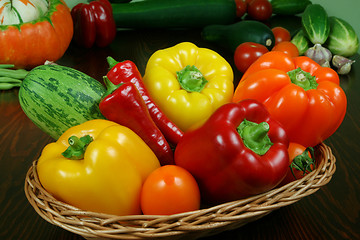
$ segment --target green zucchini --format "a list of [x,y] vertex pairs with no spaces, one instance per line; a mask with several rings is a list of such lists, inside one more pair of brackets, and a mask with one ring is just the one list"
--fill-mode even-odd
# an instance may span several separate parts
[[301,13],[303,13],[306,8],[312,2],[309,0],[270,0],[272,7],[272,12],[273,14],[286,15],[295,15]]
[[327,13],[325,9],[319,4],[312,4],[307,6],[302,16],[302,24],[304,32],[310,41],[314,44],[324,44],[328,37],[330,32],[330,24],[329,22]]
[[266,25],[258,21],[250,20],[244,20],[233,24],[227,25],[213,25],[207,26],[203,29],[202,34],[203,39],[207,41],[212,42],[229,49],[234,52],[238,46],[242,43],[247,42],[253,42],[261,44],[265,46],[270,50],[271,50],[275,42],[274,35],[271,29]]
[[330,25],[330,33],[328,39],[326,43],[327,48],[334,54],[343,56],[344,57],[348,57],[352,56],[358,52],[359,46],[359,39],[353,27],[349,23],[344,20],[337,17],[329,17]]
[[57,65],[41,65],[31,70],[27,75],[20,86],[19,95],[19,101],[23,110],[30,120],[42,130],[56,140],[69,128],[82,123],[88,120],[100,118],[104,118],[100,112],[98,105],[102,96],[105,92],[105,88],[100,82],[77,70],[68,67]]
[[118,28],[201,28],[210,24],[229,24],[235,22],[236,16],[236,5],[234,0],[150,0],[143,0],[141,1],[132,1],[128,3],[113,3],[112,6],[114,19]]

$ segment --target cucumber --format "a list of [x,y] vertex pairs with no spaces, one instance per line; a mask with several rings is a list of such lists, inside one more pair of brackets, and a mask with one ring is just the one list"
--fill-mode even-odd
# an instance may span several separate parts
[[304,55],[304,54],[309,48],[309,41],[306,37],[303,31],[304,30],[300,30],[292,37],[291,42],[298,48],[299,54],[300,55]]
[[327,13],[325,9],[319,4],[312,4],[307,6],[302,16],[302,24],[304,32],[310,41],[314,44],[324,44],[328,37],[330,32],[330,24],[329,22]]
[[235,22],[236,16],[236,5],[234,0],[150,0],[143,0],[141,1],[132,1],[128,3],[113,3],[112,6],[114,19],[118,28],[201,28],[210,24],[229,24]]
[[227,48],[234,52],[238,46],[242,43],[247,42],[253,42],[261,44],[266,46],[270,51],[274,45],[275,41],[274,35],[271,29],[266,25],[258,21],[252,20],[244,20],[233,24],[227,25],[212,25],[204,27],[202,34],[203,39],[207,41],[215,43],[219,45]]
[[24,112],[35,125],[56,140],[69,128],[82,123],[91,119],[104,118],[100,112],[98,106],[102,96],[105,92],[105,88],[101,83],[87,75],[77,70],[68,67],[57,65],[41,65],[31,70],[27,75],[20,86],[19,95],[19,102]]
[[330,25],[330,33],[328,39],[326,43],[327,48],[334,54],[343,56],[344,57],[348,57],[352,56],[358,52],[359,46],[359,39],[353,27],[349,23],[344,20],[337,17],[331,16],[333,17],[329,17]]
[[286,15],[295,15],[301,13],[303,13],[307,6],[311,4],[311,1],[309,0],[270,0],[270,2],[272,6],[272,12],[273,14]]

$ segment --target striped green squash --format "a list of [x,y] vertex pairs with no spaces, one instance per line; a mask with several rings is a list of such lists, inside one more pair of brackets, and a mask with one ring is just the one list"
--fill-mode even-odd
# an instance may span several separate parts
[[77,70],[68,67],[57,65],[41,65],[31,70],[22,82],[19,92],[19,101],[23,110],[33,123],[53,138],[58,139],[64,131],[71,127],[92,119],[104,118],[100,112],[98,105],[102,96],[105,92],[105,88],[100,82]]

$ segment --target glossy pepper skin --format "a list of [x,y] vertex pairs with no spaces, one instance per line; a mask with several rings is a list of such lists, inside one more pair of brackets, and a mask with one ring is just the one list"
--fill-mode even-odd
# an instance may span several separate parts
[[[107,120],[95,119],[73,127],[64,132],[58,140],[45,146],[37,163],[37,170],[41,184],[49,193],[57,199],[84,210],[119,215],[140,214],[140,196],[142,184],[150,173],[160,167],[159,161],[151,150],[138,135],[128,128]],[[83,143],[82,136],[91,140],[80,147],[79,141]],[[69,152],[70,142],[72,143],[71,154],[66,156],[65,152]]]
[[115,39],[116,33],[116,25],[113,16],[111,4],[108,0],[95,0],[87,4],[85,3],[80,3],[73,7],[71,11],[71,15],[73,20],[74,27],[74,31],[73,40],[79,45],[88,48],[92,47],[93,45],[97,45],[99,47],[104,47],[108,45]]
[[197,126],[204,122],[217,108],[226,103],[231,102],[234,88],[233,81],[233,72],[229,63],[217,53],[207,48],[198,48],[195,44],[188,42],[182,42],[172,47],[156,51],[148,60],[143,80],[151,96],[165,114],[184,132],[195,125]]
[[234,93],[233,102],[237,102],[249,98],[255,99],[263,103],[267,108],[271,115],[283,125],[291,142],[298,143],[306,147],[313,147],[326,139],[333,134],[340,125],[346,113],[347,101],[345,93],[339,85],[339,77],[333,69],[326,67],[322,67],[314,61],[307,57],[303,56],[292,58],[281,52],[272,51],[263,55],[250,66],[243,76]]
[[200,128],[186,132],[175,150],[175,163],[189,171],[196,179],[199,185],[203,200],[213,203],[223,202],[235,200],[252,195],[261,193],[271,189],[281,182],[287,172],[289,160],[287,147],[289,143],[285,131],[277,121],[272,118],[264,106],[256,100],[249,99],[236,103],[229,103],[219,107]]
[[100,111],[106,119],[128,127],[141,137],[146,144],[151,148],[160,161],[161,165],[174,164],[173,152],[164,136],[152,119],[146,105],[139,92],[133,83],[129,82],[123,83],[116,85],[112,84],[105,76],[104,80],[107,86],[108,91],[100,102],[99,107]]
[[141,75],[135,63],[129,60],[121,62],[116,62],[113,58],[109,57],[107,59],[110,69],[106,76],[113,84],[117,85],[121,83],[125,83],[130,82],[134,84],[139,92],[145,103],[148,109],[152,119],[168,141],[174,146],[175,146],[183,135],[183,131],[172,122],[157,105],[150,96],[148,91],[145,86]]

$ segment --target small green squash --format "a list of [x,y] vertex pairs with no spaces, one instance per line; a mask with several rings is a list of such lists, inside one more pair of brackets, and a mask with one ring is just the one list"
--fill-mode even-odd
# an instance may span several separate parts
[[56,140],[70,127],[75,126],[92,119],[104,118],[100,112],[98,105],[105,91],[105,87],[100,82],[77,70],[68,67],[57,65],[40,65],[29,72],[21,84],[19,92],[19,101],[23,110],[30,120],[42,130]]

